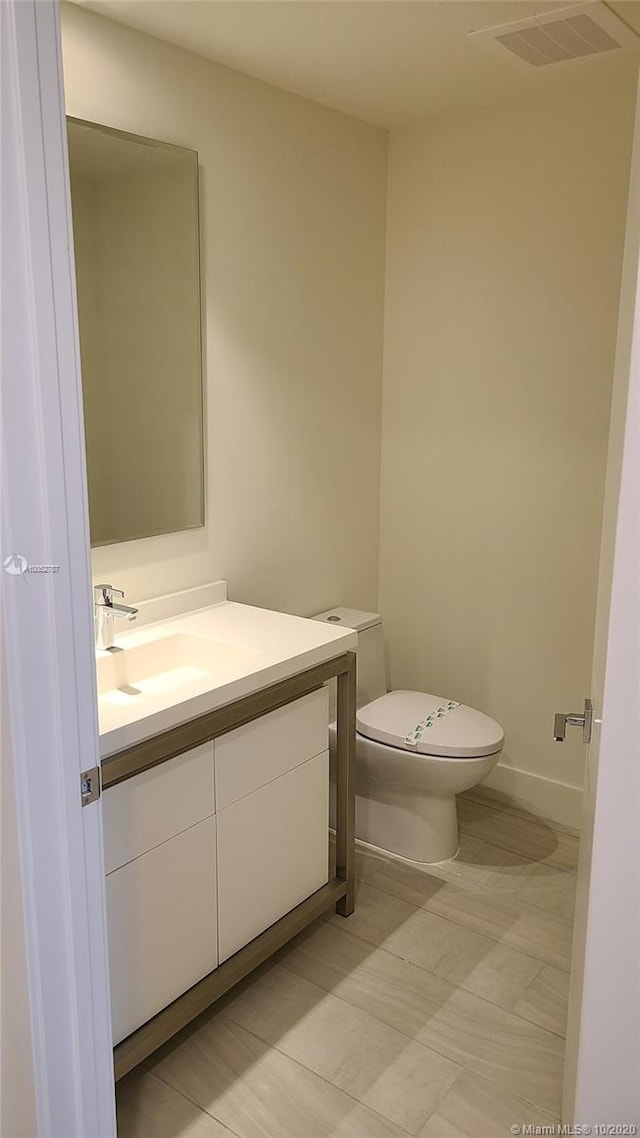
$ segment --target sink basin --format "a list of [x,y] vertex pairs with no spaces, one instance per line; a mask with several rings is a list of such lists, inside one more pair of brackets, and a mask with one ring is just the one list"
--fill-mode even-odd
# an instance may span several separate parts
[[139,625],[128,631],[117,626],[116,651],[99,651],[95,654],[98,694],[98,719],[101,759],[109,759],[134,745],[322,663],[357,646],[357,633],[291,615],[227,601],[224,583],[214,583],[209,586],[151,599]]
[[254,649],[218,641],[186,633],[177,633],[137,645],[105,653],[97,658],[97,678],[99,699],[108,703],[131,704],[139,701],[143,695],[153,696],[171,692],[206,678],[212,686],[226,683],[252,667],[260,653]]

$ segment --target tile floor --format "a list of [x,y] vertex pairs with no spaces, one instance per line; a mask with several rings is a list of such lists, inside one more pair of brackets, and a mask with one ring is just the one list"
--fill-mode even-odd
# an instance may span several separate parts
[[507,1138],[512,1124],[551,1125],[559,1119],[578,839],[574,832],[494,803],[477,792],[458,801],[462,845],[455,860],[423,869],[359,848],[357,910],[348,920],[330,914],[306,931],[217,1006],[198,1020],[118,1085],[118,1138],[454,1138]]

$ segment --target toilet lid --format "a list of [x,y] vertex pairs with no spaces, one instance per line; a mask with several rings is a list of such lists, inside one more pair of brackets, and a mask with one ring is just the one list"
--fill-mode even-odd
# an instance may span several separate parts
[[454,758],[480,757],[495,753],[501,749],[504,739],[503,730],[498,723],[482,713],[467,706],[441,697],[414,691],[392,691],[359,709],[356,717],[357,731],[368,738],[417,753]]

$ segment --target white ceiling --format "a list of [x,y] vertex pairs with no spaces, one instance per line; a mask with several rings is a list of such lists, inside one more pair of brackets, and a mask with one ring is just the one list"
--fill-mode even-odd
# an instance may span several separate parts
[[[635,66],[636,51],[613,51],[599,56],[538,68],[525,64],[491,41],[466,38],[470,31],[568,7],[569,0],[305,0],[75,0],[95,12],[286,89],[385,128],[397,128],[472,105],[477,106],[547,94],[593,82],[604,82],[618,70]],[[616,0],[609,5],[640,33],[640,0]]]

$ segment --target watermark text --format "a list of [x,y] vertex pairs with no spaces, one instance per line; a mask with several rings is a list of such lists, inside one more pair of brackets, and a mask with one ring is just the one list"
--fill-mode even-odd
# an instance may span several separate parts
[[29,574],[57,574],[60,570],[60,564],[30,563],[25,557],[19,554],[11,554],[4,559],[3,564],[3,568],[6,573],[15,576],[25,576]]
[[548,1125],[521,1123],[513,1123],[510,1128],[511,1134],[519,1138],[526,1138],[526,1136],[550,1136],[554,1138],[561,1136],[569,1136],[569,1138],[583,1138],[583,1136],[596,1136],[600,1138],[607,1136],[636,1136],[639,1128],[634,1124],[617,1123],[585,1124],[564,1124],[560,1123]]

